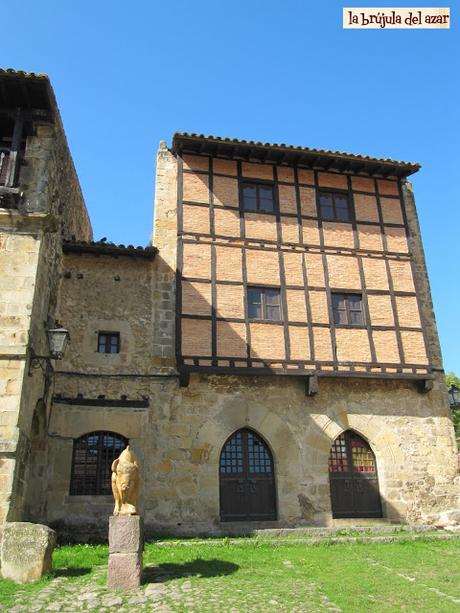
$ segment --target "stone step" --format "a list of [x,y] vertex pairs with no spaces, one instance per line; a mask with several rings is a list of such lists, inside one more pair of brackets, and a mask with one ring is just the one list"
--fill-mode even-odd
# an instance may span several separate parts
[[157,541],[153,543],[160,547],[182,546],[186,547],[203,546],[241,545],[242,546],[258,544],[278,546],[283,545],[318,545],[325,544],[330,545],[348,543],[394,543],[400,541],[428,540],[432,541],[443,540],[460,540],[460,533],[454,533],[441,530],[434,531],[432,527],[430,530],[408,530],[384,534],[375,534],[363,532],[359,534],[346,536],[341,534],[322,534],[299,536],[264,536],[231,538],[212,538],[205,540],[179,540]]
[[329,536],[346,531],[356,533],[380,534],[406,532],[424,532],[433,530],[433,526],[423,525],[393,524],[386,520],[373,519],[369,520],[335,520],[331,527],[308,526],[295,528],[264,527],[266,528],[249,528],[236,524],[229,524],[221,528],[220,533],[215,538],[224,537],[236,538],[243,537],[281,537],[304,536]]

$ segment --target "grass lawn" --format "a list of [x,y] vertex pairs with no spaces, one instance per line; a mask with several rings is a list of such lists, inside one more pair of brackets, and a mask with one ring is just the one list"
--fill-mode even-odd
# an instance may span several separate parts
[[[415,541],[404,540],[396,543],[350,543],[333,545],[269,544],[257,539],[250,543],[209,545],[193,544],[185,547],[173,542],[161,547],[152,543],[146,545],[144,557],[145,570],[145,584],[139,592],[141,599],[138,606],[129,605],[129,596],[122,594],[123,604],[115,609],[129,611],[154,610],[162,604],[163,610],[195,612],[222,611],[332,611],[357,612],[369,611],[450,612],[460,610],[460,540],[434,541],[428,537]],[[107,550],[105,546],[80,546],[62,546],[55,551],[53,574],[39,582],[25,586],[18,586],[6,580],[0,580],[0,606],[4,612],[19,604],[28,607],[41,601],[45,611],[48,602],[64,601],[71,594],[75,602],[79,594],[89,590],[97,593],[102,602],[91,610],[98,610],[107,594],[104,590]],[[163,590],[153,603],[149,599],[149,591],[157,587]],[[52,584],[56,585],[53,594],[49,593]],[[86,610],[86,604],[73,610]],[[62,610],[71,611],[65,604]]]

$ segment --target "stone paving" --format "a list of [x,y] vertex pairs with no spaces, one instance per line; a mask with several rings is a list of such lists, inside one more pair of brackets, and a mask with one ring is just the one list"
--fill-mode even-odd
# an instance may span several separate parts
[[[245,593],[244,586],[229,593],[225,585],[199,581],[184,576],[180,577],[166,574],[153,566],[147,566],[145,570],[150,583],[145,583],[140,589],[130,592],[109,592],[106,586],[106,567],[98,567],[91,575],[90,579],[73,581],[65,577],[57,577],[39,591],[31,593],[17,592],[17,605],[0,608],[1,613],[28,613],[52,611],[62,613],[78,613],[82,611],[130,613],[141,611],[153,611],[160,613],[179,611],[190,613],[232,613],[289,611],[289,613],[302,613],[329,612],[338,613],[342,610],[329,600],[325,594],[321,593],[317,585],[299,577],[295,586],[300,606],[283,605],[283,594],[273,598],[273,591],[262,589]],[[284,565],[290,565],[290,561],[285,561]]]

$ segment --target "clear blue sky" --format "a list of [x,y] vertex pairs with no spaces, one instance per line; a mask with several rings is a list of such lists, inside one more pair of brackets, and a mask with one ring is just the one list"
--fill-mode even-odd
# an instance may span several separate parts
[[[169,141],[176,130],[339,150],[420,162],[424,168],[413,178],[446,370],[455,370],[460,376],[460,336],[459,329],[460,277],[458,268],[460,233],[459,191],[460,173],[460,49],[458,1],[439,4],[452,6],[452,30],[372,30],[362,31],[342,30],[342,6],[362,6],[365,2],[286,0],[140,0],[130,3],[118,1],[12,0],[3,10],[1,66],[50,74],[97,239],[106,236],[115,242],[146,244],[151,233],[155,151],[161,139]],[[405,2],[399,6],[433,6],[433,2]],[[395,1],[379,2],[368,5],[395,6]]]

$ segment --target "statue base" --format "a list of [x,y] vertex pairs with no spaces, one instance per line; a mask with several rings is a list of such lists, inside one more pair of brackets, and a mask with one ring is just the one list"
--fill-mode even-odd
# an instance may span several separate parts
[[143,563],[143,548],[144,544],[143,523],[143,519],[137,515],[120,515],[109,517],[109,550],[108,579],[107,584],[109,589],[116,590],[132,590],[140,588]]

